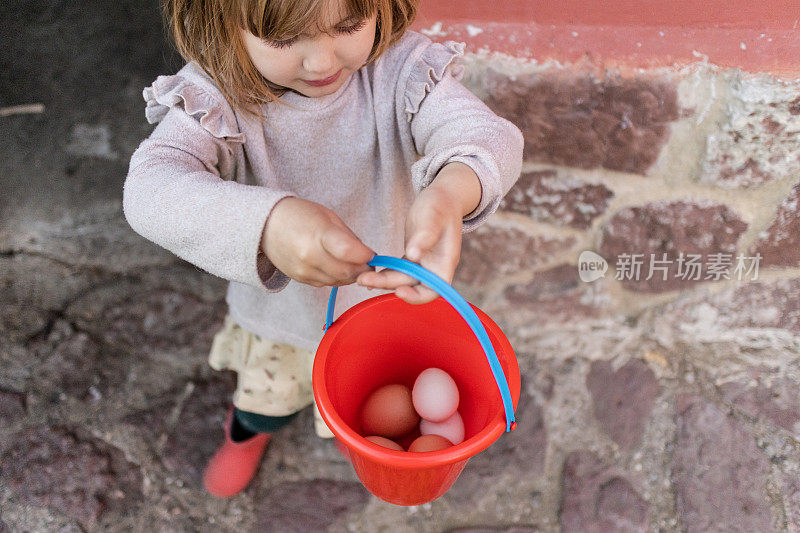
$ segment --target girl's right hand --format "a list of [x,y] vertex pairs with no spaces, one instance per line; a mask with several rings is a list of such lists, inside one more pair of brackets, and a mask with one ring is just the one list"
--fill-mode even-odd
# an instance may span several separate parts
[[276,268],[294,280],[317,287],[346,285],[353,283],[359,274],[373,269],[366,264],[376,253],[361,242],[357,237],[333,211],[317,203],[293,197],[288,197],[279,201],[274,207],[268,219],[263,233],[261,245],[262,250]]

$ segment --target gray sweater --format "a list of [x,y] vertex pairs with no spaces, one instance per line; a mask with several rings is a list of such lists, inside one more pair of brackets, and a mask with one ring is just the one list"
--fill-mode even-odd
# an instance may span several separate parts
[[[523,137],[518,127],[497,116],[461,84],[463,43],[438,44],[411,30],[376,61],[354,73],[334,94],[312,99],[289,91],[280,100],[263,106],[261,121],[232,110],[215,83],[192,62],[172,76],[160,76],[144,92],[147,119],[158,126],[133,154],[124,188],[123,207],[128,222],[136,232],[213,275],[230,280],[227,301],[232,318],[251,333],[313,351],[321,338],[330,288],[316,288],[291,280],[279,271],[266,278],[270,264],[260,249],[262,231],[274,205],[284,197],[295,196],[319,203],[334,211],[365,244],[381,255],[403,256],[405,215],[416,195],[434,179],[440,168],[455,160],[471,166],[483,186],[480,204],[464,221],[464,231],[470,231],[485,221],[521,174]],[[354,285],[340,287],[336,316],[356,303],[380,293]]]

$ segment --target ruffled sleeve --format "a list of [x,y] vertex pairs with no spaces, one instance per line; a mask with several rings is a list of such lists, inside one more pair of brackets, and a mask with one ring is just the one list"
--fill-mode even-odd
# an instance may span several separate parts
[[143,96],[146,103],[145,114],[149,123],[154,124],[160,122],[171,108],[180,108],[200,123],[203,128],[216,138],[237,143],[244,143],[245,137],[239,130],[234,113],[220,92],[204,86],[213,83],[190,63],[175,75],[160,76],[148,87],[143,90]]
[[433,43],[423,49],[421,53],[414,63],[409,73],[405,88],[404,98],[406,118],[410,122],[418,111],[423,100],[442,79],[447,72],[457,81],[463,77],[464,69],[462,58],[464,54],[465,43],[452,41],[441,43]]
[[275,205],[284,198],[295,195],[291,191],[248,183],[245,176],[244,134],[240,132],[234,111],[217,87],[198,67],[190,63],[175,75],[161,76],[142,93],[147,103],[146,115],[149,122],[158,124],[149,137],[142,142],[132,156],[123,191],[123,208],[127,221],[137,233],[211,274],[271,292],[283,290],[289,279],[271,264],[261,248],[264,227]]
[[496,115],[475,95],[460,83],[464,73],[463,57],[465,44],[452,41],[436,43],[421,35],[410,33],[407,47],[414,47],[404,60],[397,89],[398,121],[407,119],[408,134],[419,158],[411,164],[411,177],[413,188],[417,193],[432,183],[441,169],[452,161],[468,165],[475,173],[481,185],[481,199],[476,209],[465,217],[462,230],[470,231],[482,224],[497,208],[502,198],[518,178],[521,170],[523,139],[520,130],[509,121]]

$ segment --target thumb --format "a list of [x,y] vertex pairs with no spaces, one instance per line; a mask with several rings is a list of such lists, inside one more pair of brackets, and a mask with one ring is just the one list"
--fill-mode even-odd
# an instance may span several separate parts
[[330,255],[339,260],[355,264],[363,264],[368,262],[376,253],[365,245],[350,229],[346,227],[333,226],[326,231],[323,235],[321,241],[323,247]]
[[437,226],[436,228],[427,227],[416,232],[410,237],[406,246],[406,257],[410,260],[418,263],[427,252],[436,245],[440,238],[442,232],[442,228]]

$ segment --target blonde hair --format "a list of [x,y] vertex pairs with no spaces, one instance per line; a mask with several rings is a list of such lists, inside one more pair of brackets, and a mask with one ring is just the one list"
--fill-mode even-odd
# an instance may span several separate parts
[[[163,0],[163,10],[176,47],[186,61],[196,61],[220,87],[227,100],[235,109],[253,113],[256,107],[275,100],[289,89],[272,84],[261,75],[250,59],[241,36],[240,29],[244,29],[262,39],[277,39],[301,33],[322,20],[322,12],[329,4],[329,0]],[[343,0],[347,15],[368,18],[377,12],[375,41],[366,63],[372,62],[401,37],[416,16],[419,0]]]

